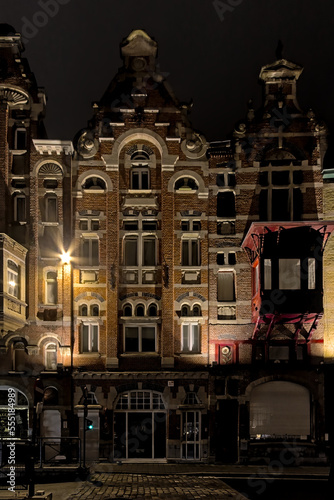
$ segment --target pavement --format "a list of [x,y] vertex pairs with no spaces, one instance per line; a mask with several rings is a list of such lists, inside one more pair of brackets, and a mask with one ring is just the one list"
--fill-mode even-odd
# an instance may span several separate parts
[[[84,480],[77,479],[67,482],[55,482],[54,478],[50,479],[50,483],[36,485],[35,491],[42,490],[53,493],[52,500],[110,500],[122,498],[126,499],[149,500],[167,499],[172,500],[177,499],[186,500],[197,499],[244,500],[248,497],[241,494],[225,483],[223,479],[234,478],[254,478],[258,477],[271,479],[280,478],[301,479],[305,480],[312,479],[326,480],[329,473],[329,467],[323,466],[305,466],[280,468],[279,464],[266,466],[244,465],[223,465],[196,463],[192,464],[188,463],[102,463],[91,464],[90,475]],[[0,491],[0,499],[23,498],[23,494],[16,496],[10,492]]]

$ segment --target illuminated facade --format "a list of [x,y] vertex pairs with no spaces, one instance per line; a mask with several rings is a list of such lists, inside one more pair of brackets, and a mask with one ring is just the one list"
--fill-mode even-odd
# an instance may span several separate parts
[[[1,213],[0,225],[3,272],[1,298],[1,388],[14,387],[24,407],[20,437],[35,433],[41,437],[82,436],[84,388],[87,387],[88,416],[94,428],[87,433],[87,458],[117,460],[214,460],[225,462],[268,460],[283,447],[292,449],[297,461],[325,461],[327,430],[325,421],[323,364],[332,354],[331,328],[322,312],[332,304],[323,293],[324,250],[333,227],[330,179],[324,196],[323,169],[327,130],[315,120],[314,112],[302,113],[296,99],[296,84],[303,68],[283,59],[261,69],[265,97],[262,108],[256,112],[250,103],[246,119],[235,127],[232,140],[210,143],[189,124],[187,104],[180,104],[156,66],[157,43],[143,31],[134,31],[121,43],[122,66],[99,101],[93,104],[93,117],[71,142],[47,139],[44,132],[45,94],[36,84],[25,60],[21,58],[22,42],[10,27],[2,25],[0,36],[1,63],[0,102]],[[39,401],[35,430],[33,415]]]

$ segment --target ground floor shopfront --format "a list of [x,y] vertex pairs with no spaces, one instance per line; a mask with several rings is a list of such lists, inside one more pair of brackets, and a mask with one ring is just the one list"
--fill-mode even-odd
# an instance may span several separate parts
[[[8,391],[11,387],[15,398],[16,440],[34,436],[46,444],[48,440],[59,444],[59,454],[64,453],[62,440],[86,438],[86,461],[106,460],[111,462],[192,461],[234,463],[253,463],[275,459],[283,452],[285,457],[294,457],[296,463],[326,463],[328,451],[328,431],[325,426],[324,387],[323,376],[315,371],[298,372],[255,373],[249,370],[222,371],[125,373],[117,372],[75,372],[72,379],[54,375],[52,380],[41,377],[39,384],[20,384],[20,379],[1,381],[0,394],[1,439],[8,439]],[[76,450],[69,452],[71,459],[78,458],[78,441],[73,441]],[[84,431],[87,417],[91,422],[91,429]],[[36,389],[41,396],[41,404],[37,404]]]

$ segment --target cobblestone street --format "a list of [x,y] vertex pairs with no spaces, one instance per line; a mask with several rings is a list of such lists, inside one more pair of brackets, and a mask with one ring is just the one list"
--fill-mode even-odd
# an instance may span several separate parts
[[241,495],[220,480],[214,477],[203,477],[183,475],[154,475],[154,476],[134,474],[107,474],[103,473],[92,476],[91,481],[87,481],[81,484],[76,492],[67,497],[68,500],[75,500],[79,499],[86,500],[96,499],[103,500],[109,500],[119,498],[145,500],[172,499],[201,499],[208,498],[221,500],[225,499],[243,500],[245,497]]

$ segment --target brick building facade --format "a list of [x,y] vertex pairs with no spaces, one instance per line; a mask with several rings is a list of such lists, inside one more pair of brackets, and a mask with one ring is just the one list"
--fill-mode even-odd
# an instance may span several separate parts
[[86,128],[79,131],[73,142],[47,139],[43,125],[46,93],[38,87],[22,53],[21,37],[10,26],[2,25],[0,35],[0,145],[1,169],[0,224],[3,277],[0,291],[2,432],[5,436],[5,400],[7,387],[15,388],[20,422],[17,426],[17,438],[34,435],[45,437],[83,436],[85,400],[94,429],[87,432],[87,459],[132,460],[214,460],[227,462],[266,460],[287,447],[301,461],[326,460],[328,432],[324,396],[324,362],[333,360],[332,332],[326,309],[330,318],[332,285],[330,259],[322,256],[333,227],[332,195],[330,169],[323,187],[323,160],[326,150],[326,128],[317,121],[312,110],[301,112],[296,97],[296,85],[303,68],[282,58],[260,70],[265,100],[257,112],[250,101],[246,118],[238,123],[230,140],[211,143],[193,129],[188,118],[189,106],[179,102],[156,66],[157,43],[143,31],[133,31],[121,44],[122,65],[99,102],[93,103],[93,115]]

